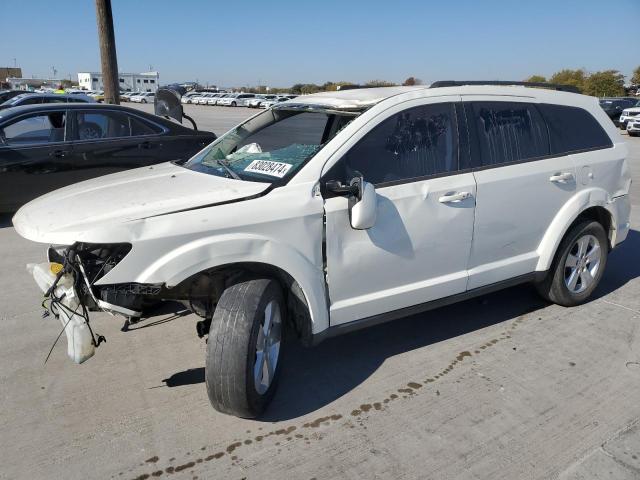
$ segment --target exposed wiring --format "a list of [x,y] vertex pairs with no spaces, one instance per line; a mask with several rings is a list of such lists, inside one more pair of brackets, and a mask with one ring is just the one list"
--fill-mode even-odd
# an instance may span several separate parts
[[[93,331],[90,324],[88,310],[82,297],[78,295],[78,305],[74,311],[62,303],[66,293],[59,297],[55,296],[55,290],[57,285],[64,274],[72,274],[74,281],[73,287],[77,294],[79,290],[80,279],[81,273],[76,263],[76,243],[64,251],[64,261],[63,268],[57,273],[56,278],[49,289],[45,292],[42,306],[44,309],[43,318],[53,314],[58,321],[63,310],[69,318],[58,335],[51,348],[44,362],[45,365],[59,339],[71,320],[75,315],[80,316],[84,321],[88,328],[91,335],[93,346],[97,348],[102,342],[106,342],[106,338],[99,334],[96,335]],[[81,313],[77,310],[81,309]]]

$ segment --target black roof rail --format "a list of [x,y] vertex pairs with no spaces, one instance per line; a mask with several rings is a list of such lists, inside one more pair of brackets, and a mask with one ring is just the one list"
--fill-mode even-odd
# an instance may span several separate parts
[[493,81],[462,81],[446,80],[444,81],[437,81],[432,83],[429,88],[451,87],[469,85],[485,85],[508,86],[519,86],[543,88],[574,93],[581,93],[577,87],[572,85],[556,84],[541,82],[508,81],[501,81],[497,80]]

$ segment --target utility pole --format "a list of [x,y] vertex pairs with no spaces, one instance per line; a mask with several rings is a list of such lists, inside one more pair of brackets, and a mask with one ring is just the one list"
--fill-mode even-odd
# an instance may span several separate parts
[[95,0],[98,31],[101,57],[101,66],[103,79],[104,93],[104,103],[111,104],[119,104],[119,83],[115,40],[111,4],[111,0]]

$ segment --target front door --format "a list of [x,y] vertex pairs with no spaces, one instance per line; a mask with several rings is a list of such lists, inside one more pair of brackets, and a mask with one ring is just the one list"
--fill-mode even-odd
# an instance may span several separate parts
[[69,184],[73,147],[68,138],[67,112],[63,109],[36,113],[30,113],[8,121],[0,127],[0,209],[4,211],[12,211],[31,200],[51,191]]
[[163,144],[166,138],[159,135],[162,131],[160,127],[148,123],[135,116],[121,111],[102,109],[73,110],[74,169],[73,176],[74,182],[96,177],[129,169],[151,165],[164,160],[162,156]]
[[323,181],[338,180],[345,183],[360,172],[366,181],[375,184],[377,196],[377,217],[375,225],[367,230],[354,230],[350,224],[347,197],[327,195],[325,202],[327,277],[330,301],[330,321],[333,326],[419,304],[465,291],[467,280],[467,265],[472,239],[476,189],[473,174],[459,172],[459,154],[456,119],[453,103],[430,103],[403,109],[397,106],[358,140],[338,162],[323,175]]

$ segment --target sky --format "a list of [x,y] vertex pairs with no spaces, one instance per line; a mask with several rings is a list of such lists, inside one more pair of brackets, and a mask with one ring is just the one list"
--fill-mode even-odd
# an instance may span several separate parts
[[[425,81],[486,79],[521,80],[533,74],[549,76],[562,68],[583,68],[589,71],[616,69],[628,77],[640,63],[635,33],[628,33],[640,24],[640,0],[397,0],[380,2],[376,0],[268,1],[217,2],[202,0],[112,0],[118,62],[120,72],[159,71],[161,83],[192,81],[225,87],[262,85],[285,87],[297,83],[323,83],[327,81],[364,82],[377,79],[399,82],[412,75]],[[11,0],[0,0],[0,66],[21,66],[24,76],[52,76],[52,66],[57,70],[57,77],[77,79],[77,72],[100,70],[100,62],[94,0],[30,0],[26,9]]]

